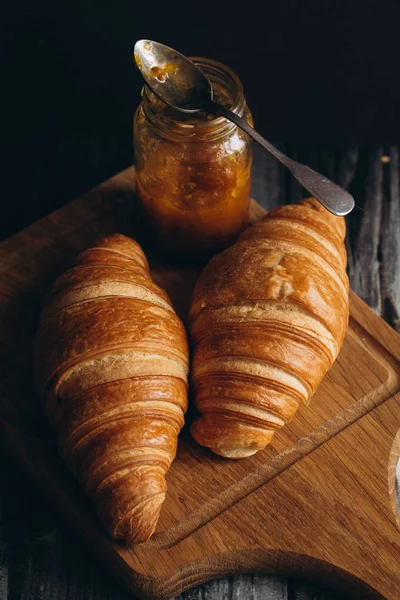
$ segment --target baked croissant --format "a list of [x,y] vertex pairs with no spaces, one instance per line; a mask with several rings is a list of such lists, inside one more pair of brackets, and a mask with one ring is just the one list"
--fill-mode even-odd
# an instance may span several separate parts
[[131,239],[117,234],[100,240],[96,246],[80,253],[75,265],[57,280],[45,305],[35,347],[35,379],[48,416],[56,432],[61,454],[89,496],[93,498],[99,517],[112,537],[122,539],[129,544],[146,541],[154,531],[166,491],[165,474],[176,454],[178,434],[183,424],[187,403],[188,348],[185,330],[175,313],[167,294],[152,282],[147,261],[139,245]]
[[296,205],[284,206],[271,211],[262,221],[247,229],[234,245],[212,259],[202,273],[195,287],[189,316],[194,352],[192,379],[196,405],[201,416],[192,425],[192,435],[198,443],[225,457],[240,458],[249,456],[268,445],[275,431],[293,418],[301,402],[307,403],[337,356],[344,338],[349,316],[346,254],[344,245],[345,223],[343,218],[332,215],[313,198]]

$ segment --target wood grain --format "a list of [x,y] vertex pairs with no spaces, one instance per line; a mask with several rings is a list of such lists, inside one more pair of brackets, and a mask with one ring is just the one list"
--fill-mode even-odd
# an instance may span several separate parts
[[382,226],[380,238],[381,248],[382,305],[382,312],[385,319],[392,323],[395,328],[400,332],[400,199],[399,176],[399,152],[397,148],[392,148],[388,157],[391,161],[383,166],[384,177]]
[[[400,343],[397,335],[353,294],[351,301],[351,323],[340,358],[325,379],[310,409],[303,409],[266,450],[238,463],[211,456],[205,449],[197,447],[184,429],[177,457],[168,476],[169,492],[154,539],[132,549],[110,541],[101,531],[89,503],[59,459],[52,435],[32,395],[30,347],[44,290],[79,250],[93,242],[99,235],[116,230],[132,235],[133,211],[133,172],[129,169],[87,195],[5,242],[0,249],[1,310],[4,327],[1,336],[2,440],[22,467],[62,512],[71,526],[118,577],[142,597],[166,598],[207,579],[240,571],[262,571],[307,576],[359,595],[373,588],[389,599],[398,598],[400,543],[394,510],[393,481],[393,470],[399,450],[392,445],[400,423],[399,397],[400,381]],[[184,317],[196,272],[189,269],[177,271],[166,264],[151,259],[154,277],[169,291],[179,313]],[[254,204],[252,218],[258,219],[263,211]]]

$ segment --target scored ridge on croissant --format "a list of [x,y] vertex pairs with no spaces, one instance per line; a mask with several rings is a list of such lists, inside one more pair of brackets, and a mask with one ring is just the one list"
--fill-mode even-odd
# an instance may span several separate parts
[[249,456],[268,445],[275,431],[293,418],[301,402],[307,403],[338,355],[348,323],[348,279],[346,273],[345,220],[331,214],[314,199],[310,198],[296,205],[280,207],[272,211],[261,221],[246,230],[234,245],[212,259],[202,273],[194,289],[189,319],[194,352],[191,377],[196,405],[201,416],[192,424],[192,434],[198,443],[225,457],[238,458]]
[[49,419],[56,431],[61,454],[89,496],[93,498],[99,517],[112,537],[120,538],[129,543],[147,541],[154,531],[166,491],[165,474],[176,454],[178,433],[183,425],[187,402],[188,347],[184,327],[174,311],[168,295],[152,282],[147,261],[139,245],[125,236],[116,234],[99,241],[96,246],[81,253],[75,264],[56,281],[45,305],[35,345],[35,380]]

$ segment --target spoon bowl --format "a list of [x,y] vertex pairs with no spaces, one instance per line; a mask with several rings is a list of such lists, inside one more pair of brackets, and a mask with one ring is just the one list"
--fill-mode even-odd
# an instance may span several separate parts
[[204,110],[212,101],[213,92],[211,82],[195,64],[179,52],[160,43],[148,40],[139,40],[134,47],[134,59],[147,85],[156,96],[164,102],[177,110],[188,113],[195,113]]

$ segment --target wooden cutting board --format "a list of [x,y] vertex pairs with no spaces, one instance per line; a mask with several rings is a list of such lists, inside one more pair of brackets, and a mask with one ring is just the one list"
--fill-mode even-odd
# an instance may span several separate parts
[[[314,579],[344,591],[352,598],[360,597],[396,599],[400,598],[400,525],[394,498],[395,468],[400,452],[400,337],[352,293],[350,325],[340,356],[315,395],[310,407],[303,407],[292,422],[276,434],[270,447],[247,460],[231,461],[213,455],[193,442],[186,427],[181,433],[178,454],[168,475],[168,494],[155,535],[148,543],[129,548],[108,538],[99,527],[91,505],[58,457],[53,436],[40,410],[31,381],[31,351],[43,294],[79,251],[91,244],[98,236],[116,231],[134,235],[134,172],[132,168],[0,244],[0,354],[0,438],[21,467],[104,564],[141,598],[167,599],[192,586],[225,574],[252,571],[301,576]],[[185,318],[196,271],[176,268],[150,257],[154,279],[168,291],[181,318]],[[251,221],[261,218],[264,211],[254,202],[251,209]]]

